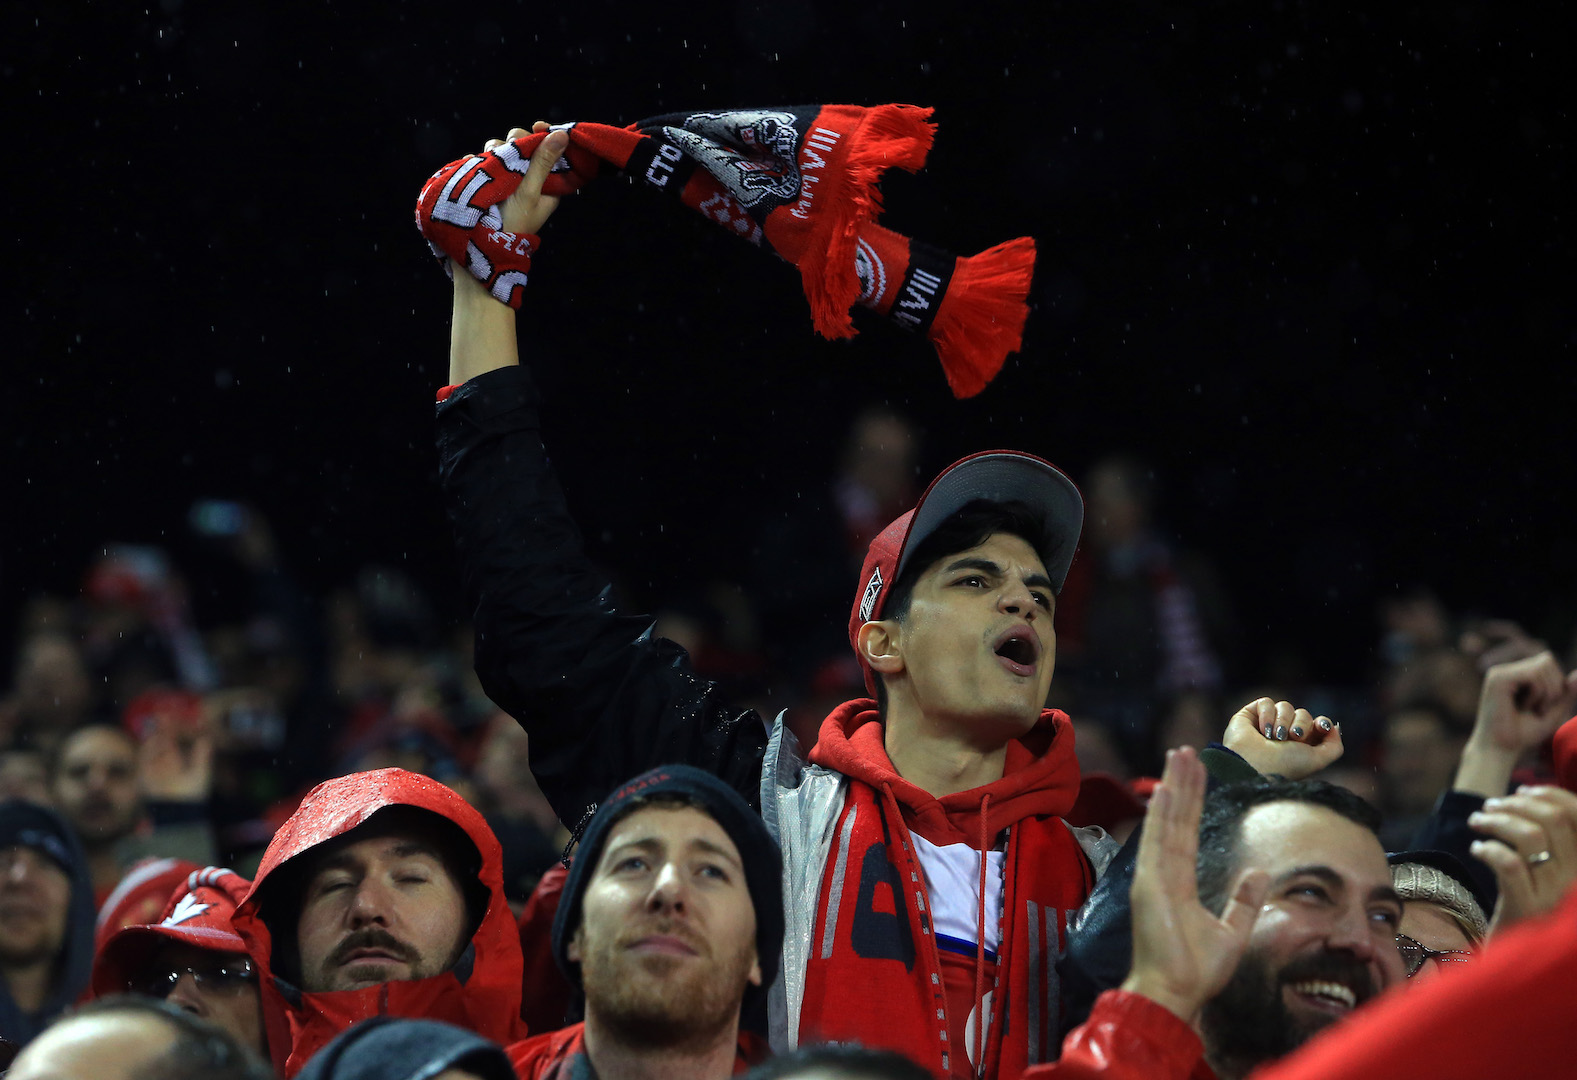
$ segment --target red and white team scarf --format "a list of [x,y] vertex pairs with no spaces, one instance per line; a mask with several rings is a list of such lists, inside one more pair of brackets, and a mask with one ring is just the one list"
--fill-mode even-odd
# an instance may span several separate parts
[[939,1080],[970,1074],[1004,1080],[1019,1076],[1027,1066],[1056,1059],[1061,1006],[1055,962],[1066,937],[1067,923],[1094,887],[1094,871],[1067,827],[1055,816],[1027,818],[1010,827],[1005,857],[1003,904],[999,913],[1000,939],[995,983],[990,992],[984,1054],[978,1068],[971,1067],[964,1047],[951,1045],[948,1021],[944,981],[923,874],[901,811],[891,793],[854,780],[838,822],[836,842],[823,877],[800,1018],[799,1043],[858,1042],[894,1050],[928,1067]]
[[[1020,348],[1035,254],[1033,238],[1013,239],[972,257],[957,257],[877,225],[882,208],[877,182],[889,167],[917,171],[926,159],[934,134],[930,108],[891,104],[869,107],[839,105],[667,114],[622,127],[585,123],[562,125],[571,133],[568,147],[543,189],[556,197],[575,191],[606,166],[678,195],[680,201],[736,235],[777,254],[799,269],[816,330],[830,340],[855,336],[850,309],[858,303],[933,341],[955,397],[975,396],[996,376],[1008,354]],[[488,152],[453,161],[434,174],[422,188],[416,211],[417,225],[441,260],[467,268],[500,301],[518,309],[538,237],[504,232],[498,206],[516,190],[544,134],[526,135]]]

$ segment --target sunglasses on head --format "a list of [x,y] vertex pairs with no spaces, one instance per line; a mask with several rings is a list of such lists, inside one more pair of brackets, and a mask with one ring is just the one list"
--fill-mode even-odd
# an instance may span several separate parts
[[1409,936],[1398,933],[1395,938],[1400,954],[1404,962],[1407,976],[1412,977],[1420,971],[1427,960],[1432,959],[1442,963],[1452,963],[1465,962],[1471,959],[1472,953],[1467,950],[1432,950]]
[[235,993],[246,985],[257,981],[257,970],[249,958],[235,957],[194,964],[168,964],[156,966],[141,980],[130,985],[129,990],[160,999],[168,997],[183,975],[190,974],[196,985],[219,993]]

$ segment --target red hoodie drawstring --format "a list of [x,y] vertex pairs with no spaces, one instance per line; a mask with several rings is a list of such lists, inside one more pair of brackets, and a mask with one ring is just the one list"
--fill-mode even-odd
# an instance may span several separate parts
[[[931,910],[923,872],[917,861],[912,843],[907,835],[908,827],[903,817],[901,808],[889,782],[882,781],[878,789],[883,797],[894,828],[904,856],[905,868],[909,876],[908,893],[908,905],[912,914],[917,907],[927,913]],[[947,1026],[941,1009],[945,1009],[945,994],[938,997],[938,1032],[943,1072],[951,1072],[950,1049],[947,1042]],[[925,950],[931,970],[940,978],[941,967],[934,932],[922,934],[919,946]],[[957,1052],[964,1053],[967,1060],[967,1047],[958,1047]],[[917,896],[924,898],[917,906],[915,902]]]
[[974,997],[976,1004],[976,1046],[979,1057],[975,1075],[982,1075],[986,1058],[985,1032],[986,1026],[986,1007],[983,999],[985,983],[985,937],[986,901],[989,839],[987,815],[991,797],[989,793],[982,796],[980,814],[980,838],[979,849],[980,859],[979,896],[977,918],[977,948]]

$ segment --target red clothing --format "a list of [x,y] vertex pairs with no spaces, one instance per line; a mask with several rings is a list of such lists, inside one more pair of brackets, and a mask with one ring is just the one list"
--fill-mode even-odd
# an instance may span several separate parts
[[1491,1077],[1548,1078],[1571,1075],[1577,1070],[1570,1026],[1577,1013],[1577,892],[1574,888],[1553,914],[1491,939],[1469,965],[1377,1001],[1352,1018],[1322,1033],[1295,1054],[1253,1074],[1253,1080],[1478,1080]]
[[[274,1066],[284,1077],[293,1077],[316,1051],[356,1021],[379,1015],[428,1018],[453,1023],[504,1045],[520,1040],[526,1032],[519,1016],[522,962],[516,927],[502,887],[502,849],[480,814],[449,788],[426,777],[393,768],[335,778],[314,788],[269,844],[253,885],[232,920],[260,973],[263,1010]],[[378,809],[403,805],[429,810],[459,826],[475,845],[482,860],[478,878],[489,893],[487,907],[468,948],[451,970],[429,978],[388,982],[356,990],[305,993],[274,973],[269,905],[295,906],[299,896],[283,902],[271,896],[266,885],[285,863],[365,823]]]
[[1110,990],[1099,995],[1086,1022],[1066,1036],[1059,1061],[1032,1068],[1023,1073],[1023,1080],[1215,1080],[1215,1074],[1204,1061],[1202,1043],[1193,1029],[1164,1007],[1143,996],[1120,990]]
[[560,863],[556,863],[545,872],[533,891],[518,920],[519,939],[523,956],[523,974],[521,1015],[529,1031],[538,1034],[554,1031],[565,1026],[565,1019],[574,991],[555,961],[552,948],[552,928],[569,870]]
[[[596,1074],[587,1060],[582,1071],[575,1067],[586,1054],[583,1022],[565,1028],[530,1038],[505,1048],[520,1080],[578,1080],[588,1074],[593,1078]],[[769,1050],[763,1040],[747,1031],[740,1031],[733,1074],[740,1075],[770,1057]]]
[[[983,1056],[985,1076],[1015,1077],[1029,1064],[1054,1056],[1058,1002],[1047,976],[1060,950],[1068,917],[1082,904],[1094,882],[1094,869],[1062,819],[1077,798],[1079,778],[1071,724],[1063,713],[1048,709],[1031,733],[1008,744],[1002,779],[977,788],[936,798],[899,775],[885,751],[884,730],[871,701],[857,699],[838,708],[825,721],[808,759],[851,780],[823,881],[816,927],[800,1016],[797,1042],[853,1041],[897,1051],[929,1067],[939,1077],[972,1078]],[[1003,849],[1001,903],[986,911],[986,891],[977,884],[971,889],[975,952],[986,929],[998,951],[995,964],[967,957],[967,972],[942,961],[932,917],[941,906],[928,895],[913,835],[939,847],[963,844],[980,853]],[[969,1020],[987,997],[994,1006],[985,1025],[985,1051],[966,1052],[979,1030]]]

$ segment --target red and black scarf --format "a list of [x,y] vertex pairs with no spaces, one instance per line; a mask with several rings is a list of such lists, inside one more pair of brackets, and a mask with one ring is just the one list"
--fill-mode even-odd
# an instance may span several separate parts
[[[622,127],[583,123],[567,125],[571,141],[544,188],[546,195],[568,195],[608,166],[678,196],[680,201],[729,231],[782,257],[799,269],[816,330],[829,339],[855,336],[850,309],[858,303],[933,341],[955,396],[978,394],[999,371],[1007,355],[1020,347],[1035,253],[1033,239],[1021,236],[972,257],[957,257],[877,225],[882,208],[877,182],[889,167],[918,171],[935,135],[930,109],[896,104],[867,107],[837,105],[669,114]],[[426,182],[419,198],[416,223],[441,260],[467,268],[503,303],[518,308],[538,238],[503,232],[498,206],[517,188],[544,134],[531,134],[444,166]]]

